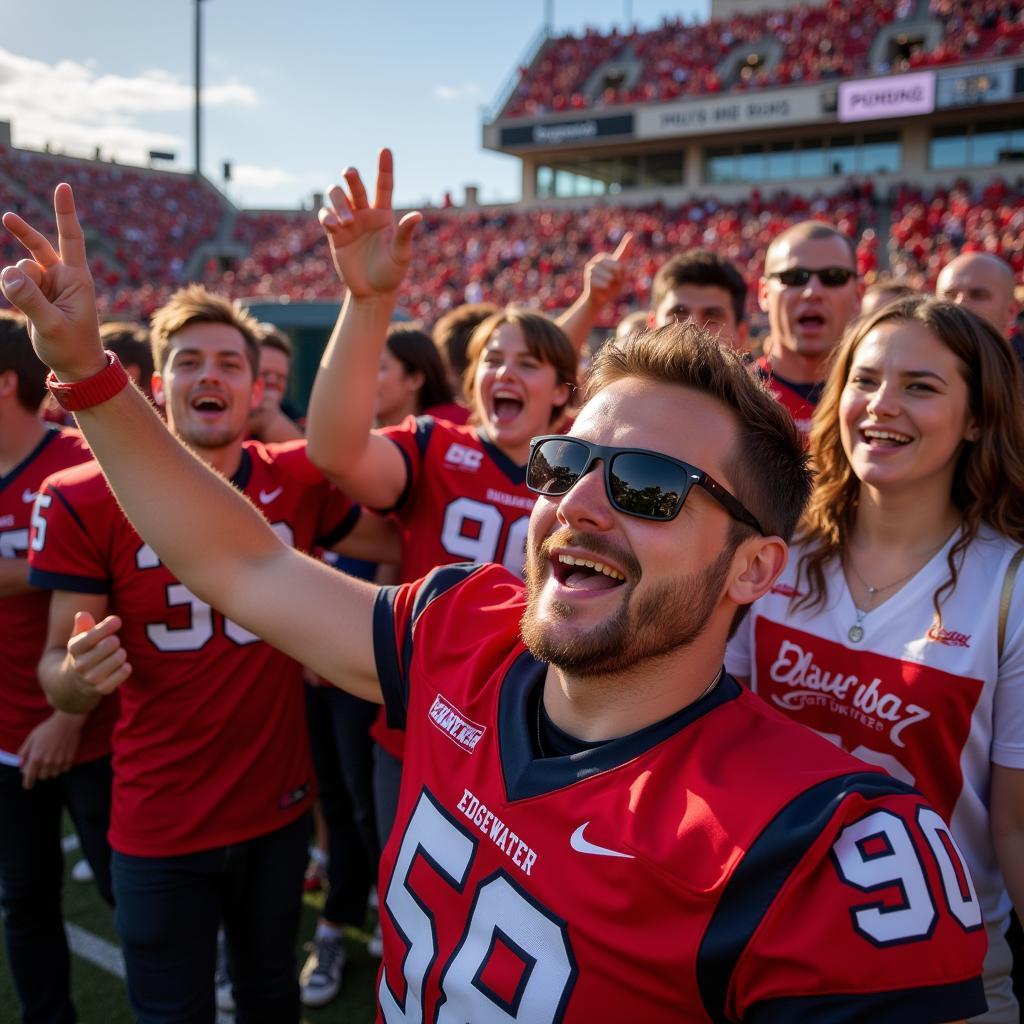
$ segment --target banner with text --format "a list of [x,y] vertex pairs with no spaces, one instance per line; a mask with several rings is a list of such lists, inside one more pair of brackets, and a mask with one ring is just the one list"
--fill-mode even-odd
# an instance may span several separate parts
[[878,79],[844,82],[839,85],[839,100],[838,115],[841,122],[861,121],[926,114],[931,113],[935,107],[935,72],[927,71]]

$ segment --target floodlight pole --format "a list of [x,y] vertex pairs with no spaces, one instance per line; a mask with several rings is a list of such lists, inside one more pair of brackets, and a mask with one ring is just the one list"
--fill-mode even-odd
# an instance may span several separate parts
[[200,177],[202,164],[201,139],[202,114],[201,105],[201,46],[202,42],[201,31],[202,26],[201,9],[202,0],[194,0],[194,149],[194,156],[195,160],[194,173],[196,177]]

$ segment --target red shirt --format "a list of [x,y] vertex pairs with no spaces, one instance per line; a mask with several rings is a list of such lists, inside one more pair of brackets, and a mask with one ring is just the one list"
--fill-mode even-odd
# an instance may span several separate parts
[[765,382],[778,402],[784,406],[790,414],[805,440],[809,432],[812,418],[816,405],[816,399],[812,400],[796,391],[791,385],[774,374],[770,363],[764,355],[754,362],[754,370],[759,379]]
[[[31,559],[33,583],[52,589],[110,594],[110,611],[122,617],[121,641],[134,670],[121,689],[121,713],[113,738],[114,781],[110,841],[115,850],[135,856],[175,856],[238,842],[280,828],[303,813],[313,798],[313,773],[308,749],[301,666],[198,599],[173,577],[124,517],[96,465],[60,473],[48,481],[39,503],[44,530],[37,526]],[[260,507],[278,534],[301,551],[337,543],[358,519],[359,510],[328,484],[306,457],[304,440],[281,445],[247,442],[233,483]]]
[[573,755],[541,758],[535,754],[536,703],[547,668],[525,650],[518,632],[525,601],[521,583],[500,567],[449,566],[414,584],[380,591],[374,617],[375,653],[390,718],[408,731],[397,819],[380,866],[384,951],[378,994],[384,1019],[414,1007],[416,1019],[565,1021],[633,1020],[646,1024],[740,1020],[771,1024],[840,1018],[894,1023],[950,1020],[984,1012],[980,973],[986,942],[979,905],[949,830],[917,792],[781,716],[727,676],[706,696],[659,723]]
[[[48,625],[49,593],[40,589],[0,598],[0,751],[13,757],[31,731],[53,713],[38,682],[37,665],[45,645]],[[37,493],[46,477],[59,470],[91,460],[93,456],[79,432],[50,429],[31,453],[5,477],[0,477],[0,557],[24,559],[28,556],[31,518]],[[83,726],[75,762],[80,763],[108,755],[110,751],[110,736],[117,713],[118,698],[100,701]]]

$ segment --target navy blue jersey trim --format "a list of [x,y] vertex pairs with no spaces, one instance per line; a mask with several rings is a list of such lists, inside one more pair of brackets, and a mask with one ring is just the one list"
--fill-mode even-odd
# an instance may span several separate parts
[[57,487],[49,486],[46,490],[47,493],[52,495],[58,499],[84,534],[89,535],[89,532],[77,511],[65,497]]
[[343,518],[329,531],[315,540],[316,545],[329,550],[342,541],[355,527],[359,521],[362,511],[361,506],[353,504]]
[[498,713],[498,739],[506,795],[509,800],[521,800],[564,788],[592,775],[617,768],[640,755],[702,717],[710,711],[739,696],[742,691],[738,683],[728,675],[705,697],[669,717],[628,735],[570,755],[537,758],[534,751],[531,728],[534,717],[530,714],[531,696],[542,683],[548,668],[547,664],[534,659],[529,652],[522,652],[502,679]]
[[769,1000],[753,1007],[744,1019],[752,1024],[791,1024],[796,1021],[812,1024],[857,1024],[869,1020],[876,1024],[905,1024],[910,1021],[927,1021],[942,1022],[969,1018],[985,1013],[986,1003],[982,981],[980,977],[960,982],[897,991],[810,997],[794,997]]
[[90,594],[109,594],[111,590],[111,584],[109,580],[102,580],[86,577],[47,572],[30,566],[29,573],[29,582],[32,586],[46,590],[57,590]]
[[476,426],[475,431],[480,442],[486,453],[504,475],[515,485],[525,485],[526,473],[526,465],[518,464],[496,446],[482,426]]
[[430,415],[423,415],[415,417],[416,429],[414,435],[421,459],[425,458],[427,449],[431,438],[435,423],[434,417]]
[[408,695],[407,681],[403,675],[395,642],[394,625],[394,603],[399,587],[380,587],[375,598],[372,627],[375,661],[383,697],[387,723],[390,728],[404,730]]
[[754,933],[785,883],[829,824],[844,801],[854,793],[870,800],[892,795],[916,794],[916,790],[883,773],[865,771],[847,774],[821,782],[800,794],[781,809],[755,840],[727,883],[703,938],[697,957],[696,972],[702,1001],[709,1016],[715,1022],[726,1022],[725,1008],[732,973]]
[[30,453],[15,466],[5,475],[0,475],[0,492],[8,486],[22,473],[61,432],[57,429],[47,428],[43,437]]
[[233,486],[240,491],[244,491],[248,484],[251,478],[253,469],[252,462],[252,458],[247,448],[243,447],[241,453],[239,465],[236,471],[229,480]]
[[384,508],[373,508],[372,510],[381,516],[391,514],[402,508],[409,499],[412,490],[413,472],[412,462],[408,454],[398,442],[391,437],[387,438],[396,448],[402,458],[406,471],[405,482],[398,498],[391,506]]

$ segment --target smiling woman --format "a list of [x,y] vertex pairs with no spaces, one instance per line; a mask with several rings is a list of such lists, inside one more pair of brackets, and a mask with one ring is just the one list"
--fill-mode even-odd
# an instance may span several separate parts
[[976,887],[962,890],[989,930],[985,980],[991,1024],[1018,1021],[1005,938],[1011,904],[1024,910],[1024,597],[1010,566],[1024,542],[1024,427],[1020,410],[1021,378],[1010,347],[986,322],[951,303],[913,298],[892,304],[852,325],[842,342],[811,428],[811,455],[818,469],[817,484],[786,571],[730,646],[726,665],[773,705],[865,760],[920,789],[951,825]]

